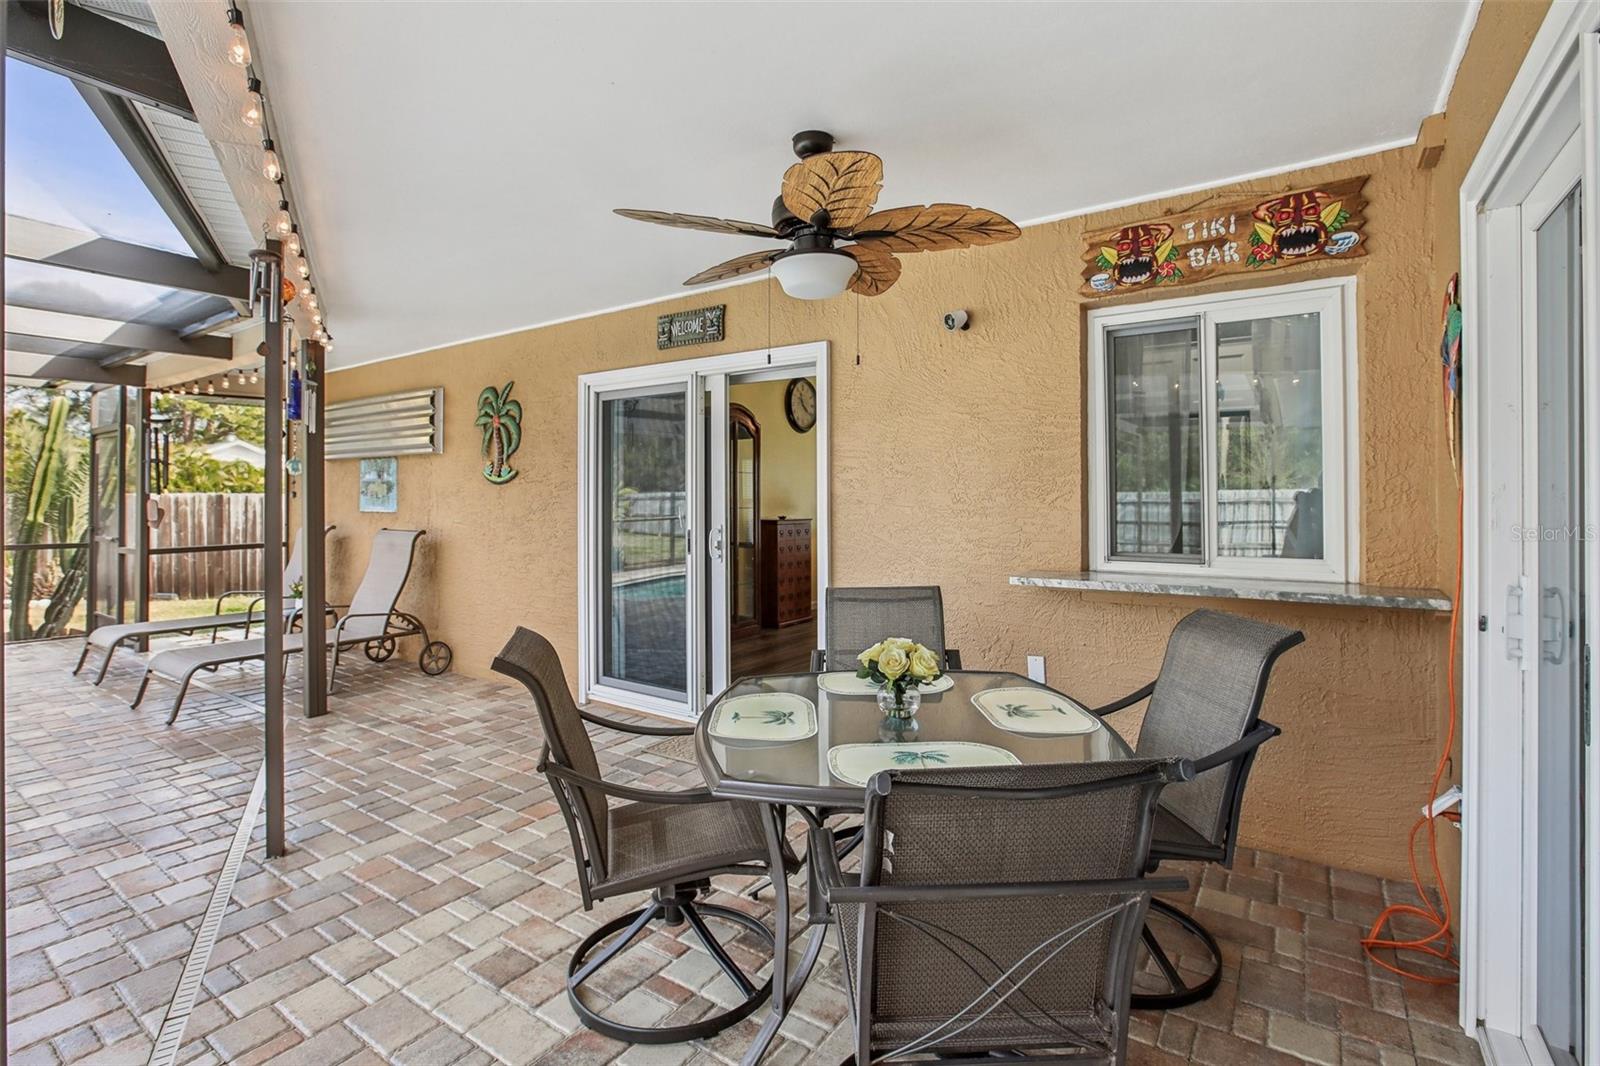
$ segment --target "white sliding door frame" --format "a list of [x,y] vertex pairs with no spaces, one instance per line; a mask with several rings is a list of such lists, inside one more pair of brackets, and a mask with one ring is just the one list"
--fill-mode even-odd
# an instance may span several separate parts
[[[1510,522],[1537,527],[1536,492],[1528,460],[1538,396],[1529,396],[1525,360],[1536,360],[1531,323],[1525,321],[1524,240],[1543,208],[1535,187],[1577,133],[1581,147],[1579,187],[1582,201],[1582,358],[1588,368],[1578,411],[1589,452],[1600,439],[1600,377],[1593,365],[1600,348],[1600,275],[1593,252],[1600,246],[1597,141],[1600,116],[1600,0],[1553,4],[1459,192],[1462,242],[1464,543],[1462,621],[1463,830],[1460,1025],[1478,1037],[1487,1063],[1550,1063],[1550,1056],[1536,1029],[1533,968],[1536,963],[1534,828],[1527,809],[1538,794],[1538,762],[1527,755],[1538,712],[1539,599],[1537,543],[1507,535]],[[1592,742],[1580,760],[1586,806],[1584,846],[1590,869],[1582,904],[1585,940],[1584,1045],[1591,1060],[1600,1050],[1600,943],[1600,877],[1593,873],[1600,846],[1600,818],[1595,815],[1600,766]],[[1600,601],[1600,462],[1584,466],[1584,596],[1592,625]],[[1595,656],[1584,666],[1587,688],[1598,693]]]
[[[644,365],[582,375],[579,379],[578,550],[579,700],[691,720],[703,710],[709,697],[726,683],[727,649],[717,654],[711,620],[707,615],[708,585],[714,597],[720,588],[725,612],[726,584],[711,574],[707,548],[713,532],[703,528],[708,503],[726,497],[703,482],[707,461],[726,456],[726,442],[707,438],[725,436],[722,429],[708,436],[703,405],[708,394],[725,413],[727,378],[769,374],[812,375],[816,380],[818,408],[816,426],[817,497],[814,530],[818,585],[826,589],[830,570],[829,419],[829,345],[826,340],[766,349]],[[687,507],[689,517],[687,597],[689,601],[688,698],[682,702],[604,683],[600,669],[600,626],[604,617],[599,597],[601,510],[598,459],[601,398],[616,392],[669,387],[680,382],[690,391]],[[818,634],[826,632],[819,601]],[[708,651],[715,659],[707,670]]]

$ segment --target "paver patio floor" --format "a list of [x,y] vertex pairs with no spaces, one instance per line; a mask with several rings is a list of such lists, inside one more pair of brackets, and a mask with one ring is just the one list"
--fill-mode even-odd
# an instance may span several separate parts
[[[265,862],[260,825],[242,869],[178,1061],[282,1064],[735,1063],[757,1025],[751,1020],[699,1045],[630,1048],[578,1027],[564,996],[565,961],[573,944],[601,921],[634,905],[630,898],[583,912],[564,824],[536,767],[541,741],[536,716],[521,689],[453,674],[428,679],[401,655],[380,667],[357,657],[322,719],[307,721],[291,711],[287,725],[289,857]],[[158,685],[140,712],[127,708],[140,668],[131,654],[100,689],[70,673],[76,641],[8,647],[6,664],[9,1017],[12,1063],[144,1063],[260,764],[259,669],[225,668],[193,690],[175,726],[162,725],[172,688]],[[1185,869],[1198,884],[1188,895],[1225,947],[1225,981],[1212,1000],[1173,1013],[1135,1015],[1131,1063],[1477,1063],[1476,1047],[1454,1026],[1455,988],[1402,983],[1363,958],[1355,939],[1385,902],[1410,895],[1409,888],[1280,856],[1243,850],[1233,871]],[[731,986],[694,942],[660,932],[596,982],[615,1016],[644,1023],[697,1016],[730,999]],[[850,1027],[830,948],[768,1061],[836,1065],[847,1055]],[[636,738],[597,735],[604,773],[663,789],[698,785],[697,768]],[[723,892],[718,899],[764,916],[768,906]],[[733,951],[750,970],[760,961],[755,946],[736,942]]]

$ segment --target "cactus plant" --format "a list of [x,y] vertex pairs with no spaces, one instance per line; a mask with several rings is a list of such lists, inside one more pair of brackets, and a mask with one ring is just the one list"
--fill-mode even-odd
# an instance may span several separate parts
[[[11,487],[10,507],[17,523],[12,534],[19,545],[53,539],[63,542],[78,536],[78,499],[84,484],[83,471],[69,459],[69,398],[57,394],[50,401],[36,450],[24,458],[19,476]],[[39,550],[23,548],[12,554],[8,639],[21,640],[60,634],[86,588],[87,550],[78,546],[67,553],[61,578],[57,581],[40,627],[30,624],[29,605],[34,589]]]

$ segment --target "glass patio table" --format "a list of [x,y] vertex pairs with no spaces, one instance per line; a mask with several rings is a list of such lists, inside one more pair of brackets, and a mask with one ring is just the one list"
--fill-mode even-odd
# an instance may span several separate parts
[[[865,781],[878,769],[1103,761],[1132,757],[1131,749],[1116,732],[1057,691],[1013,673],[960,671],[946,674],[949,687],[940,692],[924,689],[913,735],[883,718],[872,691],[848,673],[774,675],[739,679],[719,696],[700,718],[694,735],[697,759],[711,793],[719,797],[763,803],[771,869],[781,871],[787,811],[792,807],[813,827],[820,827],[827,812],[865,809]],[[800,959],[790,966],[791,906],[787,891],[775,891],[773,994],[766,1021],[742,1061],[751,1066],[762,1059],[814,966],[827,929],[825,914],[808,913],[809,935]]]

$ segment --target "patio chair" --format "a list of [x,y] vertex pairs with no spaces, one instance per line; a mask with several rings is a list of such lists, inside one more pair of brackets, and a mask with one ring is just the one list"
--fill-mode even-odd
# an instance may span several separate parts
[[1184,879],[1145,877],[1157,796],[1168,782],[1185,780],[1192,770],[1181,760],[1135,759],[1126,761],[879,773],[868,783],[863,856],[859,878],[842,875],[825,828],[811,831],[820,888],[839,937],[845,987],[856,1032],[855,1063],[897,1063],[932,1054],[941,1062],[1123,1062],[1126,1054],[1134,951],[1152,892],[1182,890]]
[[[415,616],[395,608],[409,576],[417,542],[425,531],[383,529],[375,536],[365,573],[346,613],[321,635],[332,653],[328,689],[333,690],[340,650],[360,646],[377,662],[388,658],[397,640],[417,634],[424,644],[417,663],[423,672],[433,677],[447,670],[453,657],[449,645],[430,639],[425,625]],[[131,707],[138,708],[153,676],[176,682],[180,686],[166,724],[173,724],[195,673],[232,663],[265,660],[265,638],[242,640],[164,650],[151,656]],[[309,631],[284,633],[283,660],[277,667],[286,671],[288,656],[301,652]],[[388,647],[388,654],[373,650]]]
[[[228,590],[217,597],[214,611],[211,615],[115,624],[98,627],[86,634],[81,654],[73,671],[74,676],[81,671],[92,648],[104,649],[104,657],[94,682],[97,686],[103,682],[117,648],[152,636],[187,635],[209,630],[214,643],[221,630],[242,627],[247,638],[254,622],[265,620],[258,610],[265,597],[264,590]],[[297,533],[282,575],[284,598],[292,598],[292,586],[303,580],[304,570],[301,536]],[[253,597],[244,613],[222,613],[222,605],[226,600],[243,596]],[[285,608],[285,622],[290,621],[294,613],[293,608]],[[330,524],[324,529],[324,536],[336,527]]]
[[[1102,717],[1149,699],[1135,753],[1142,757],[1176,757],[1192,760],[1196,779],[1163,792],[1158,806],[1151,855],[1152,868],[1164,861],[1197,861],[1232,866],[1245,786],[1258,748],[1282,731],[1258,716],[1276,659],[1306,639],[1299,631],[1220,612],[1199,609],[1180,620],[1171,635],[1158,678],[1134,692],[1091,712]],[[1154,899],[1142,941],[1167,991],[1134,993],[1134,1006],[1140,1009],[1173,1009],[1211,996],[1221,980],[1222,959],[1216,939],[1199,921],[1165,900]],[[1199,974],[1186,975],[1151,926],[1165,922],[1201,947],[1205,961]]]
[[[570,834],[584,909],[613,896],[650,891],[648,905],[601,924],[575,948],[568,967],[567,986],[571,1007],[586,1026],[614,1039],[632,1043],[674,1043],[709,1037],[746,1018],[770,997],[771,980],[758,988],[727,952],[706,923],[707,916],[726,921],[770,947],[774,936],[760,921],[741,911],[700,901],[715,874],[758,874],[768,870],[768,853],[758,805],[715,799],[708,790],[656,791],[625,786],[601,778],[594,747],[584,722],[632,734],[675,736],[691,734],[694,727],[653,727],[614,721],[582,711],[574,704],[556,651],[543,636],[519,626],[492,664],[493,669],[524,684],[532,697],[546,738],[538,768],[546,775]],[[585,983],[657,923],[673,928],[687,923],[738,993],[734,1006],[686,1024],[648,1027],[608,1019],[584,1002],[579,993]],[[629,801],[612,806],[607,798]]]
[[826,647],[812,650],[812,672],[828,670],[856,670],[859,665],[856,658],[860,652],[888,636],[904,637],[922,644],[941,655],[945,669],[960,670],[960,651],[946,647],[941,589],[937,586],[911,586],[907,587],[829,587],[825,592],[826,615]]

